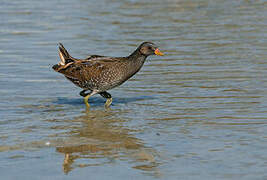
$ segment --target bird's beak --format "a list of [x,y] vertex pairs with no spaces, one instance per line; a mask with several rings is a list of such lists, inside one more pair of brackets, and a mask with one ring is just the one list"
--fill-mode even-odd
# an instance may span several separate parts
[[164,54],[157,48],[154,52],[155,54],[159,56],[163,56]]

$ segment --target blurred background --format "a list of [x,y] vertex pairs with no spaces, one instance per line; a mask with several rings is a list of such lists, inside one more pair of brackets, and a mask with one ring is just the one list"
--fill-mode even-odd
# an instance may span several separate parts
[[[83,0],[51,0],[47,1],[21,0],[1,0],[0,15],[0,168],[1,178],[6,179],[96,179],[188,179],[267,179],[266,167],[267,163],[267,80],[267,51],[266,30],[267,20],[266,1],[262,0],[152,0],[101,0],[97,1]],[[104,109],[104,99],[97,95],[90,99],[91,110],[87,113],[83,100],[79,95],[80,90],[61,75],[53,71],[51,67],[59,62],[58,51],[58,42],[63,43],[73,57],[82,58],[90,54],[113,56],[128,56],[142,41],[151,41],[157,44],[166,55],[162,57],[149,57],[141,71],[129,81],[117,88],[110,91],[114,100],[111,109]]]

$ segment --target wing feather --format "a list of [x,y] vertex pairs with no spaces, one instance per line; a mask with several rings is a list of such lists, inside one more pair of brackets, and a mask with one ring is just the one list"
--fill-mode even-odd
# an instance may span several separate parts
[[91,57],[90,59],[78,60],[76,58],[76,60],[58,68],[58,72],[59,72],[70,78],[76,78],[74,79],[84,80],[89,77],[93,77],[95,76],[106,68],[107,68],[112,65],[110,64],[117,63],[124,60],[124,58],[105,57],[99,56],[97,56],[93,55],[96,57]]

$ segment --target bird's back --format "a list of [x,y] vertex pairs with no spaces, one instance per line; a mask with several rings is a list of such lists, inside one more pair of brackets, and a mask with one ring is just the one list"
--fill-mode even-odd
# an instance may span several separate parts
[[126,81],[129,73],[129,62],[127,58],[123,57],[118,58],[95,55],[90,56],[85,59],[77,59],[70,56],[62,44],[60,44],[59,53],[61,60],[59,64],[53,66],[53,69],[58,72],[64,74],[65,77],[71,81],[76,85],[84,89],[96,90],[103,91],[113,88],[121,84]]

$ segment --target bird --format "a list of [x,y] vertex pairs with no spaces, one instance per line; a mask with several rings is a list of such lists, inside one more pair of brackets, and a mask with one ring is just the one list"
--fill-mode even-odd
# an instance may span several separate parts
[[162,56],[164,55],[154,43],[150,42],[144,42],[139,45],[135,51],[128,56],[124,57],[113,57],[97,55],[89,55],[86,59],[81,59],[73,58],[64,47],[63,44],[59,43],[59,52],[60,62],[52,67],[55,71],[62,74],[69,80],[77,86],[83,89],[79,94],[84,97],[84,102],[87,108],[91,107],[89,106],[88,100],[92,95],[98,94],[106,99],[105,107],[108,108],[112,103],[112,96],[107,91],[116,87],[122,84],[129,79],[139,71],[142,67],[147,57],[151,55],[155,55]]

